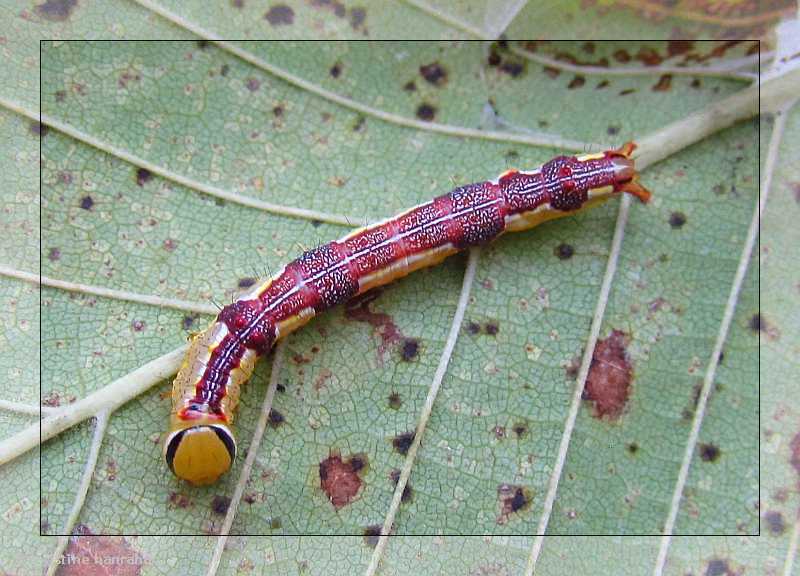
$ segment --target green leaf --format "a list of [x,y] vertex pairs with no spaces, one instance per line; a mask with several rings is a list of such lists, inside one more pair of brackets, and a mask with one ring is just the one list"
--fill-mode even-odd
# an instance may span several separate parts
[[[758,325],[772,359],[762,381],[785,382],[761,395],[761,416],[773,419],[758,427],[757,257],[763,257],[775,285],[791,286],[793,243],[787,220],[795,207],[797,114],[740,123],[647,168],[642,180],[655,194],[650,206],[613,204],[515,236],[404,279],[356,306],[337,308],[288,339],[275,372],[268,356],[244,390],[236,425],[242,456],[221,483],[200,490],[180,483],[166,470],[159,452],[169,410],[169,378],[119,407],[98,403],[94,419],[69,428],[40,447],[4,464],[0,507],[11,558],[0,569],[26,573],[33,555],[52,569],[62,551],[103,544],[105,555],[128,555],[146,564],[148,573],[173,571],[192,561],[231,572],[268,563],[279,573],[329,572],[352,566],[406,572],[413,561],[422,571],[521,572],[534,561],[544,573],[583,571],[600,563],[609,573],[651,571],[654,565],[675,573],[782,566],[791,549],[797,474],[790,465],[797,409],[790,393],[796,290],[765,299]],[[295,37],[299,27],[330,37],[389,37],[400,20],[425,37],[494,36],[502,29],[535,31],[534,5],[499,11],[490,2],[426,9],[398,3],[384,11],[327,3],[291,4],[292,18],[248,2],[211,8],[141,2],[109,10],[70,2],[61,21],[41,7],[7,12],[45,37],[134,36],[193,41],[126,43],[44,42],[41,54],[41,107],[49,130],[36,125],[38,47],[14,31],[8,78],[0,94],[6,145],[3,266],[5,367],[11,385],[1,397],[5,440],[35,423],[37,343],[42,342],[41,390],[47,416],[106,390],[150,361],[175,349],[212,319],[210,301],[226,304],[249,279],[276,270],[306,247],[338,238],[353,224],[384,218],[463,183],[490,178],[508,167],[535,167],[566,148],[598,150],[649,134],[744,89],[746,78],[736,72],[663,75],[613,60],[618,50],[668,52],[667,43],[530,45],[515,43],[262,44],[254,41],[197,43],[197,36]],[[584,350],[622,331],[634,381],[620,413],[600,418],[597,403],[579,400]],[[320,488],[319,463],[335,451],[368,457],[358,497],[337,511]],[[761,171],[772,176],[764,240],[736,294],[758,190],[759,129],[765,154]],[[283,535],[279,538],[223,538],[31,539],[41,513],[41,533]],[[426,421],[418,452],[406,457],[392,443]],[[42,134],[41,253],[36,246],[38,129]],[[671,520],[671,534],[753,535],[760,529],[768,540],[658,537]],[[392,508],[396,474],[410,469],[408,497]],[[38,294],[25,272],[35,273],[42,258],[42,334],[38,334]],[[405,537],[379,542],[372,534],[396,512],[393,531]],[[503,498],[520,488],[526,496],[523,509],[509,513]],[[606,74],[573,69],[604,58],[617,67]],[[747,57],[748,45],[738,45],[711,67]],[[560,537],[574,534],[651,535],[624,539]],[[761,430],[764,472],[759,495],[757,431]],[[265,407],[282,415],[261,434]],[[429,535],[493,534],[480,538],[422,537]],[[724,358],[712,363],[721,333]],[[776,133],[776,161],[765,157]],[[689,53],[708,54],[713,46],[697,45]],[[243,457],[257,443],[251,466]]]

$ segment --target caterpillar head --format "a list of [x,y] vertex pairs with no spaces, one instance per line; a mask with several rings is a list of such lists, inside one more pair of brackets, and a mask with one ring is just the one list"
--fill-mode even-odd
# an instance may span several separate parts
[[209,420],[181,421],[173,414],[171,430],[164,444],[164,456],[167,464],[176,476],[195,485],[206,485],[214,482],[231,467],[236,455],[236,441],[230,428],[226,423]]
[[630,193],[646,203],[649,199],[651,194],[638,183],[638,174],[631,156],[636,146],[630,142],[619,149],[576,157],[562,156],[555,158],[544,165],[542,171],[549,185],[550,204],[554,209],[567,212],[574,211],[597,202],[604,201],[616,193],[623,192]]

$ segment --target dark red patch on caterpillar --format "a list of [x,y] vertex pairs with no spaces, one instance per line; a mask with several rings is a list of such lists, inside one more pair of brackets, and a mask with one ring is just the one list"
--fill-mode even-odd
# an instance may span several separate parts
[[613,330],[607,339],[597,341],[582,397],[594,405],[594,416],[600,419],[615,420],[621,415],[627,404],[631,391],[631,383],[633,375],[633,369],[627,353],[628,337],[623,331]]

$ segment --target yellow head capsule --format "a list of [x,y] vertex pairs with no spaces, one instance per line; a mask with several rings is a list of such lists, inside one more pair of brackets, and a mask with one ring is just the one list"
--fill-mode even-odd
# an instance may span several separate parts
[[231,467],[236,455],[236,444],[233,434],[227,425],[220,423],[209,424],[192,422],[180,422],[177,428],[173,428],[164,445],[164,455],[166,462],[175,475],[195,485],[206,485],[214,482]]

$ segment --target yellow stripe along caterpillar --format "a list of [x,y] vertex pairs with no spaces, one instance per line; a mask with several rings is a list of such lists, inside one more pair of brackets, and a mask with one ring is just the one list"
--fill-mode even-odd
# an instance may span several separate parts
[[173,383],[170,429],[163,446],[166,463],[178,477],[197,485],[211,484],[231,467],[236,455],[236,443],[232,428],[240,388],[250,377],[258,358],[268,352],[276,341],[305,324],[315,315],[375,287],[384,285],[417,269],[430,266],[463,249],[489,242],[505,232],[526,230],[548,220],[572,214],[602,202],[623,191],[647,203],[651,194],[640,185],[632,156],[635,146],[631,141],[618,149],[580,156],[558,156],[533,171],[507,170],[496,179],[462,186],[391,218],[355,231],[346,236],[307,252],[221,310],[213,324],[192,338],[186,357]]

